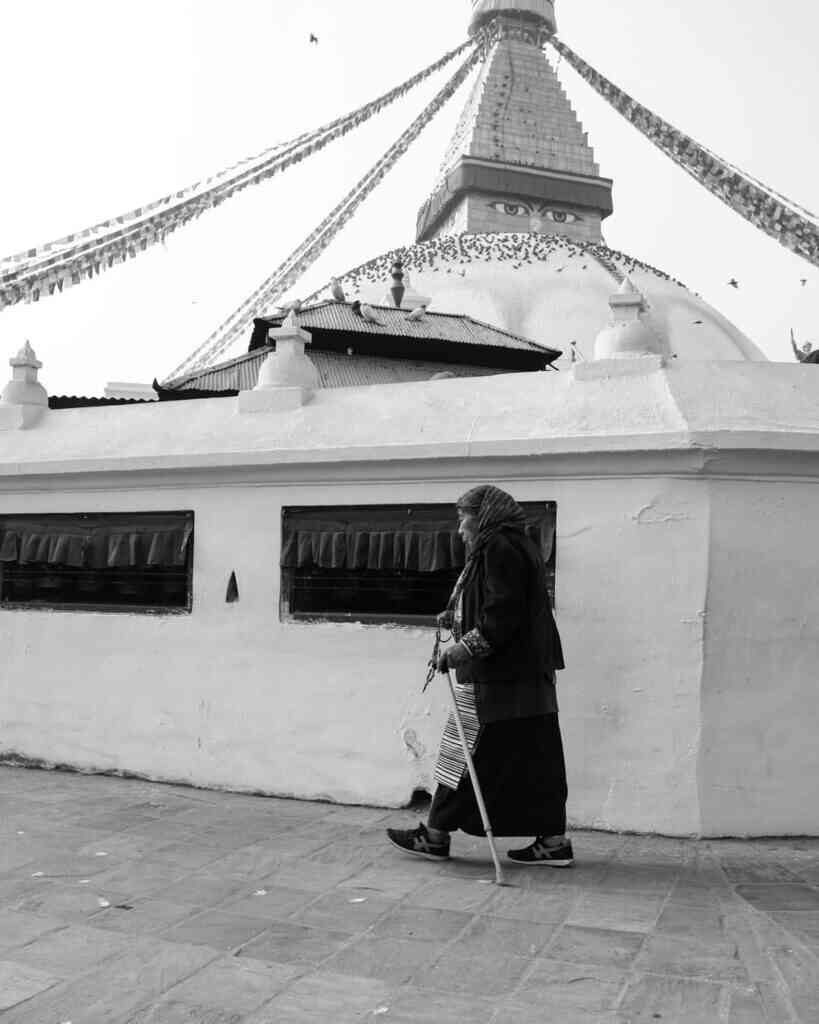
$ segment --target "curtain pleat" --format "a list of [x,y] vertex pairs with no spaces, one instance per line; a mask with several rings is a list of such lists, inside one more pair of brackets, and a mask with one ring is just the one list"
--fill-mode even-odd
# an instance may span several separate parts
[[[284,516],[281,563],[284,568],[318,568],[342,570],[401,570],[413,572],[435,572],[461,569],[466,555],[456,527],[455,516],[445,516],[436,510],[433,516],[429,509],[408,517],[407,512],[375,508],[356,510],[343,520],[336,509],[328,512],[325,518],[315,512],[298,512]],[[547,561],[551,556],[554,540],[554,522],[541,516],[529,523],[527,530],[531,538],[542,550]]]
[[0,521],[0,562],[24,565],[33,563],[78,567],[105,568],[149,566],[170,567],[184,565],[192,532],[192,523],[183,517],[144,518],[141,523],[138,514],[132,517],[114,516],[77,516],[8,517]]

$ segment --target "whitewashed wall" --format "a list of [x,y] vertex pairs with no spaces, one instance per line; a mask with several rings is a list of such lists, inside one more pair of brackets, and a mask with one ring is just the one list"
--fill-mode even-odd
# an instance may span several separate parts
[[[418,786],[428,787],[447,702],[443,679],[420,695],[433,634],[430,629],[278,621],[281,505],[449,501],[474,481],[461,482],[291,486],[226,486],[98,491],[4,501],[6,511],[124,511],[191,508],[195,511],[194,602],[191,616],[6,610],[0,616],[10,656],[4,673],[0,748],[89,768],[121,769],[166,779],[341,801],[398,805]],[[692,484],[653,480],[511,481],[495,476],[521,499],[558,501],[558,613],[569,668],[558,676],[575,821],[604,827],[694,831],[698,826],[696,775],[692,770],[699,724],[699,619],[706,582],[707,508]],[[227,605],[224,592],[231,571],[236,571],[241,600]]]
[[[790,468],[749,448],[738,464],[713,464],[701,440],[680,441],[677,421],[658,395],[681,392],[668,372],[648,382],[608,382],[623,392],[605,413],[622,431],[604,442],[591,440],[598,382],[583,386],[554,374],[418,386],[421,444],[414,460],[402,446],[393,459],[373,448],[367,462],[272,455],[251,465],[247,451],[213,452],[218,434],[226,450],[235,444],[226,426],[208,426],[208,455],[173,455],[174,467],[149,470],[150,458],[135,459],[135,424],[147,432],[143,447],[182,448],[184,425],[226,415],[226,400],[130,410],[86,410],[54,415],[45,430],[66,448],[71,424],[84,426],[82,445],[21,474],[12,452],[37,445],[36,429],[0,439],[0,512],[195,510],[193,614],[168,616],[0,610],[3,658],[0,680],[0,751],[88,769],[114,769],[199,785],[392,806],[406,802],[416,787],[428,787],[447,704],[442,680],[420,694],[433,632],[423,628],[279,622],[280,511],[283,505],[449,502],[478,481],[493,480],[524,501],[557,501],[557,615],[569,664],[557,682],[570,783],[569,816],[575,825],[677,834],[819,834],[816,685],[819,549],[808,534],[819,513],[819,471],[812,437],[794,442]],[[452,415],[437,428],[451,440],[470,430],[471,456],[452,457],[452,446],[437,453],[424,425],[440,418],[439,396]],[[546,397],[555,400],[543,414],[555,418],[558,404],[589,436],[543,434],[543,418],[531,411]],[[111,454],[104,469],[79,456],[93,434],[124,449],[120,470]],[[480,406],[486,392],[500,400],[479,426],[465,396]],[[227,605],[224,594],[231,571],[236,571],[241,600]],[[503,426],[525,416],[528,429],[503,440]],[[514,413],[501,413],[513,385],[518,399]],[[648,431],[668,421],[666,437]],[[114,421],[122,433],[111,442]]]

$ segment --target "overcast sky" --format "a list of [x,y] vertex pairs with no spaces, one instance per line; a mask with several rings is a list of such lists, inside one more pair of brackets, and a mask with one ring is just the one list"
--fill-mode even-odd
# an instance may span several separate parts
[[[0,138],[0,248],[4,255],[125,211],[358,106],[407,77],[465,39],[469,0],[301,0],[0,0]],[[41,375],[50,393],[99,394],[108,380],[148,381],[166,375],[277,266],[412,120],[454,69],[453,64],[423,88],[316,157],[223,205],[142,257],[44,302],[0,311],[0,359],[6,360],[28,337],[45,365]],[[819,139],[815,127],[819,79],[817,7],[802,0],[691,0],[671,6],[647,0],[618,5],[591,0],[557,0],[558,32],[580,55],[647,106],[721,155],[809,209],[819,210]],[[744,222],[679,170],[563,65],[559,74],[590,137],[602,174],[614,178],[615,213],[604,224],[606,242],[684,281],[737,324],[774,360],[792,360],[787,331],[819,344],[819,272]],[[467,91],[465,86],[368,201],[294,292],[304,296],[329,278],[383,251],[413,241],[417,209],[427,196]]]

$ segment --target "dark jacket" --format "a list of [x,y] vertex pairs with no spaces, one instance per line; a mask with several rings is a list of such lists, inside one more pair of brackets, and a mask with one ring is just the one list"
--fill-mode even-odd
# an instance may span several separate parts
[[552,713],[558,711],[553,672],[564,667],[561,643],[549,602],[545,567],[540,551],[521,531],[501,530],[484,547],[464,584],[462,630],[466,637],[475,628],[489,647],[488,655],[474,657],[457,669],[458,681],[475,683],[478,716],[481,723]]

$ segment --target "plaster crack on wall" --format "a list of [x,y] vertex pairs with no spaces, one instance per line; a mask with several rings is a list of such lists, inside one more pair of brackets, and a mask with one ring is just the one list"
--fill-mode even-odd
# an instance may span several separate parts
[[401,733],[401,738],[408,753],[412,759],[420,761],[426,756],[426,748],[414,729],[410,728],[404,728]]
[[692,517],[686,513],[661,513],[656,511],[656,507],[652,502],[641,507],[632,517],[632,520],[642,525],[653,525],[687,520]]

